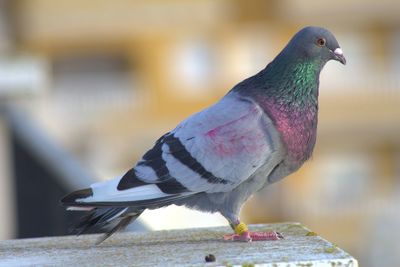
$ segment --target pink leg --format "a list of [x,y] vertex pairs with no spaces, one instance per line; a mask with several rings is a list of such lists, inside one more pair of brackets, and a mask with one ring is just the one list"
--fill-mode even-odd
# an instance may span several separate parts
[[265,232],[254,232],[246,231],[241,234],[232,234],[224,235],[224,240],[237,241],[245,242],[258,241],[271,241],[283,239],[283,237],[281,233],[273,231]]
[[235,233],[234,234],[224,235],[224,239],[226,240],[237,241],[247,242],[254,241],[259,241],[278,240],[283,239],[283,235],[278,232],[273,231],[263,232],[250,232],[246,224],[242,223],[239,219],[234,219],[230,224]]

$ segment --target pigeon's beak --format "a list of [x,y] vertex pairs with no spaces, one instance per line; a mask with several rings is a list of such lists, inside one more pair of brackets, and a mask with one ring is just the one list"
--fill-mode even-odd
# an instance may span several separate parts
[[343,52],[341,48],[337,48],[333,51],[334,57],[334,59],[340,62],[344,65],[346,65],[346,60],[343,54]]

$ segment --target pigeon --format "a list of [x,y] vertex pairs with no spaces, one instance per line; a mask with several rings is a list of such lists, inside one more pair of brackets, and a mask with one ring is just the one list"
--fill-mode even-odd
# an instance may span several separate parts
[[83,210],[87,213],[74,228],[78,234],[100,229],[107,230],[98,243],[103,241],[117,231],[123,229],[142,214],[147,209],[155,209],[174,204],[205,212],[218,212],[225,217],[233,230],[232,234],[225,235],[224,239],[234,241],[277,240],[283,238],[279,232],[251,232],[245,223],[240,220],[239,215],[242,206],[249,197],[266,186],[278,181],[299,169],[311,156],[316,140],[319,85],[319,75],[325,64],[332,59],[346,65],[346,60],[336,38],[329,30],[319,27],[310,26],[302,29],[294,35],[283,50],[263,69],[253,76],[242,81],[235,86],[218,102],[184,120],[172,130],[160,137],[135,165],[122,176],[107,181],[95,183],[84,189],[76,191],[64,197],[60,202],[70,210]]

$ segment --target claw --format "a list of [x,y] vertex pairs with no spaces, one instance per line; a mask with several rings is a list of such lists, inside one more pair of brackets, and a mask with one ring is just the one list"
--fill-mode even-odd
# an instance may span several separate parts
[[273,231],[265,232],[252,232],[246,231],[240,235],[236,234],[232,234],[224,235],[224,240],[235,241],[247,242],[256,241],[271,241],[284,239],[283,235],[281,233]]
[[224,240],[236,241],[245,242],[251,242],[252,240],[250,233],[251,232],[246,231],[239,235],[240,234],[232,234],[224,235]]

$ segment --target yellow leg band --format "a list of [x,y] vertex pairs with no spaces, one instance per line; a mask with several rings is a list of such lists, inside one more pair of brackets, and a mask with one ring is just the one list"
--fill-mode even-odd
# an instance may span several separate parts
[[245,232],[249,230],[248,229],[247,225],[243,223],[239,223],[239,224],[235,226],[234,230],[236,234],[240,235]]

